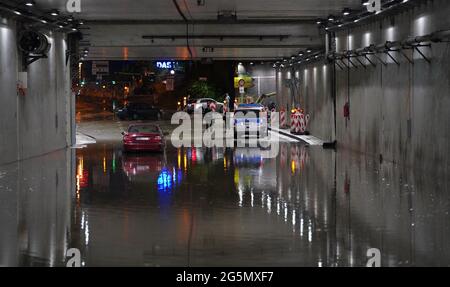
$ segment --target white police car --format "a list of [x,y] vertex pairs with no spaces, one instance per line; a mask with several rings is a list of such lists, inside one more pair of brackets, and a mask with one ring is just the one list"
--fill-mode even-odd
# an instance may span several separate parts
[[268,136],[268,128],[267,113],[263,105],[257,104],[242,104],[235,110],[234,117],[234,132],[235,138],[251,136],[256,136],[259,138],[264,138]]

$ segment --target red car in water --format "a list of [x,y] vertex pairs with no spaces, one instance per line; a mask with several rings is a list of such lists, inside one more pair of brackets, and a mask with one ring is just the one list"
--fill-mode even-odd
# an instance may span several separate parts
[[130,125],[127,132],[122,132],[123,138],[123,145],[124,151],[163,151],[165,146],[164,134],[161,129],[158,125],[150,124],[137,124],[135,125]]

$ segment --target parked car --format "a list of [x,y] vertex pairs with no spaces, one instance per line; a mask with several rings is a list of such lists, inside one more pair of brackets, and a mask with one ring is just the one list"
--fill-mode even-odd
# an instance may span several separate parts
[[132,120],[145,119],[160,120],[163,114],[162,110],[152,105],[145,103],[128,103],[124,108],[117,110],[116,115],[121,120]]
[[252,132],[257,134],[258,138],[262,137],[264,138],[268,136],[268,126],[267,117],[261,117],[262,113],[265,112],[265,107],[259,104],[242,104],[235,110],[234,119],[234,131],[235,139],[242,135],[247,136],[251,134]]
[[122,133],[123,137],[123,145],[124,151],[163,151],[165,147],[165,142],[164,135],[161,129],[158,125],[150,124],[139,124],[135,125],[130,125],[127,131]]
[[211,103],[214,103],[216,106],[216,112],[223,113],[224,108],[224,104],[216,101],[216,100],[209,98],[202,98],[200,99],[195,99],[189,100],[185,109],[186,113],[192,114],[196,111],[201,110],[203,114],[210,112],[211,112]]

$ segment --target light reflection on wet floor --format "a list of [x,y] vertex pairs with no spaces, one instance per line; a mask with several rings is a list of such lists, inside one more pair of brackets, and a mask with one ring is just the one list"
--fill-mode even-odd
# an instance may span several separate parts
[[18,164],[0,168],[0,220],[2,231],[0,238],[0,265],[11,266],[63,265],[65,249],[80,248],[84,266],[364,266],[367,261],[366,253],[369,248],[381,249],[383,266],[438,265],[450,265],[449,230],[449,206],[448,181],[414,174],[387,163],[381,165],[370,159],[342,152],[336,153],[284,142],[276,159],[263,159],[261,150],[247,148],[225,149],[176,149],[170,146],[164,154],[122,154],[121,146],[110,144],[96,144],[84,149],[64,151]]

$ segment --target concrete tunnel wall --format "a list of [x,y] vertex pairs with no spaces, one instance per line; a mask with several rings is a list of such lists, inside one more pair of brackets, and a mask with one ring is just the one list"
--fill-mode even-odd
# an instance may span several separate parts
[[29,66],[27,71],[27,90],[24,96],[18,94],[16,86],[19,78],[18,73],[22,70],[21,55],[17,47],[18,23],[12,19],[5,18],[0,16],[0,129],[2,133],[0,140],[0,164],[37,156],[72,145],[74,140],[72,127],[73,123],[74,105],[71,98],[69,65],[66,65],[66,55],[67,46],[65,34],[48,31],[41,31],[48,36],[51,47],[47,59],[41,59]]
[[[407,56],[415,61],[412,65],[401,53],[390,53],[401,64],[398,65],[387,56],[380,54],[380,58],[388,64],[385,66],[379,63],[375,57],[370,58],[377,64],[375,68],[366,60],[364,69],[356,60],[352,60],[359,68],[336,68],[337,118],[336,136],[334,133],[334,110],[332,96],[332,67],[321,62],[277,72],[277,88],[280,99],[285,105],[291,97],[283,82],[294,73],[301,81],[299,92],[296,96],[296,100],[311,116],[310,130],[312,134],[325,140],[337,140],[340,147],[378,157],[381,154],[385,160],[412,166],[421,167],[426,170],[447,174],[450,166],[450,97],[450,47],[448,43],[436,43],[430,48],[424,47],[420,49],[431,60],[430,64],[416,52],[405,50]],[[381,44],[387,41],[403,40],[412,36],[421,36],[440,30],[450,29],[450,2],[442,0],[434,0],[394,16],[386,17],[358,27],[339,31],[336,36],[337,52],[365,47],[371,44]],[[348,100],[350,104],[350,120],[346,121],[343,115],[343,107]]]
[[[276,71],[277,95],[277,101],[280,108],[284,108],[288,113],[288,125],[290,124],[289,112],[294,106],[303,108],[311,116],[308,128],[315,136],[324,140],[329,141],[334,140],[334,111],[333,102],[331,96],[331,91],[332,67],[322,63],[317,63],[304,66],[296,66],[292,68]],[[290,88],[287,84],[287,80],[292,80],[294,76],[297,80],[297,86],[296,90],[293,94]]]
[[72,201],[75,196],[75,176],[73,163],[75,156],[75,150],[69,149],[55,152],[45,157],[33,158],[3,166],[4,176],[0,176],[0,225],[2,229],[0,236],[0,266],[41,266],[46,260],[50,266],[60,266],[66,259],[66,250],[70,245],[72,238],[70,227],[73,216],[71,205]]
[[[247,67],[249,73],[255,81],[254,82],[254,87],[247,90],[247,94],[255,96],[255,100],[263,94],[267,94],[271,93],[276,92],[275,77],[275,72],[270,63],[266,63],[262,64],[257,63],[256,65]],[[274,99],[268,99],[267,102],[274,102]]]

